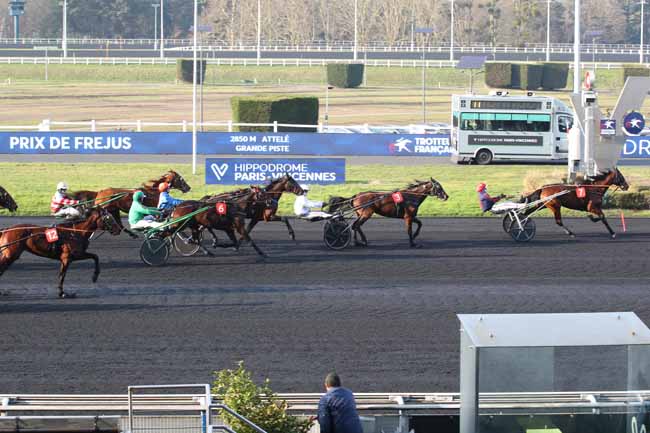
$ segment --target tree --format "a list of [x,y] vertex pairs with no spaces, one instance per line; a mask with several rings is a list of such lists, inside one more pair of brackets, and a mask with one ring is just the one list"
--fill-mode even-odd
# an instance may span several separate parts
[[[270,382],[267,378],[261,386],[256,385],[252,379],[252,373],[245,369],[243,361],[239,361],[236,370],[227,369],[214,372],[215,379],[212,388],[212,393],[220,395],[223,399],[223,403],[269,433],[307,433],[311,427],[311,422],[287,414],[287,402],[279,399],[270,387]],[[256,433],[254,430],[236,418],[224,412],[222,417],[237,433]]]

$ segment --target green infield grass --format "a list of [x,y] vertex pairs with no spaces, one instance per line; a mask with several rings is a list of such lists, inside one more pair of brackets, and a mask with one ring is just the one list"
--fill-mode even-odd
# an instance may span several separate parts
[[[415,179],[435,178],[441,183],[451,198],[445,202],[429,197],[420,208],[420,216],[470,217],[481,216],[475,191],[476,184],[482,181],[488,182],[490,193],[495,194],[503,193],[517,197],[523,192],[530,191],[543,183],[559,181],[565,172],[564,166],[533,166],[513,165],[509,166],[421,165],[407,167],[382,165],[348,165],[345,185],[313,186],[310,198],[326,200],[330,195],[350,196],[361,191],[389,191],[402,188]],[[63,180],[69,184],[71,190],[80,189],[95,190],[110,186],[134,188],[150,178],[158,177],[171,168],[180,172],[192,187],[192,191],[184,196],[179,191],[173,194],[182,198],[199,198],[206,194],[232,190],[234,186],[221,186],[205,185],[203,166],[197,175],[192,175],[190,164],[177,164],[171,167],[167,164],[91,163],[68,164],[52,163],[0,163],[0,169],[3,174],[1,183],[14,197],[19,205],[19,215],[47,215],[49,211],[49,202],[58,181]],[[623,167],[622,171],[635,192],[649,189],[650,167]],[[292,195],[284,195],[280,204],[280,213],[291,216]],[[650,210],[625,211],[628,216],[650,216]],[[608,210],[609,215],[618,215],[618,210]],[[581,214],[566,211],[566,215],[575,216]],[[545,210],[539,215],[550,216]]]

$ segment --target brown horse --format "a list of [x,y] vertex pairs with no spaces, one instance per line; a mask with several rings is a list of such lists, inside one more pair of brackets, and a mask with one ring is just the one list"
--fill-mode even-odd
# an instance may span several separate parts
[[83,221],[66,223],[55,226],[59,239],[51,244],[46,238],[45,232],[51,228],[28,225],[17,225],[0,231],[0,276],[26,251],[38,256],[60,261],[58,292],[59,298],[74,297],[74,295],[66,293],[63,288],[64,281],[69,265],[75,261],[91,259],[95,262],[95,270],[91,281],[96,282],[100,273],[99,260],[97,255],[87,252],[91,235],[97,231],[107,231],[114,235],[119,235],[120,229],[112,215],[107,210],[100,208],[93,208],[88,212],[87,216]]
[[[233,247],[237,250],[243,241],[248,242],[260,256],[266,257],[265,253],[258,247],[249,235],[245,223],[249,208],[257,206],[259,202],[265,202],[269,200],[265,193],[258,188],[235,191],[228,196],[224,196],[216,202],[196,201],[186,201],[176,207],[171,215],[172,219],[179,218],[205,207],[210,207],[205,211],[197,214],[187,221],[184,226],[190,228],[192,232],[192,237],[197,243],[200,238],[199,231],[206,229],[216,238],[212,230],[216,229],[226,233],[232,243],[223,247]],[[226,203],[225,214],[218,214],[215,203]],[[211,254],[201,246],[202,251],[207,255]],[[236,239],[235,232],[239,233],[240,239]],[[171,231],[177,227],[170,227]]]
[[94,200],[94,205],[104,207],[112,214],[121,229],[128,233],[132,237],[137,238],[137,235],[126,228],[122,224],[119,211],[128,213],[132,203],[133,192],[141,190],[145,193],[144,204],[151,207],[157,207],[159,194],[158,189],[158,185],[163,182],[168,183],[172,189],[177,189],[184,193],[188,192],[191,188],[180,174],[175,171],[171,170],[158,178],[152,179],[142,184],[140,188],[124,189],[126,188],[107,188],[96,192],[92,191],[79,191],[68,194],[75,199],[84,202],[89,202]]
[[[283,193],[288,192],[297,195],[305,194],[300,185],[296,182],[294,178],[288,174],[284,174],[283,176],[272,181],[264,187],[258,187],[266,194],[267,200],[256,201],[256,206],[250,206],[247,211],[247,216],[250,220],[247,229],[249,234],[259,221],[272,222],[280,221],[286,224],[291,239],[295,241],[295,233],[287,218],[276,215],[279,202]],[[225,193],[216,195],[203,197],[201,200],[211,203],[215,203],[224,197],[228,197],[231,193]]]
[[11,196],[4,188],[0,186],[0,209],[3,208],[7,209],[11,212],[17,212],[18,207],[15,201]]
[[[543,204],[553,213],[557,225],[561,227],[568,236],[575,237],[574,233],[563,224],[561,213],[561,207],[575,210],[584,211],[590,213],[589,218],[594,222],[602,221],[609,232],[612,239],[616,238],[616,234],[611,228],[602,210],[602,203],[604,195],[612,185],[619,187],[625,191],[629,189],[629,185],[620,171],[617,168],[608,172],[588,180],[583,185],[570,185],[560,184],[546,185],[525,197],[521,200],[530,203],[539,200],[543,200],[555,194],[568,190],[569,192],[554,198]],[[578,197],[578,191],[584,187],[585,198]],[[530,213],[538,208],[531,208]]]
[[[356,212],[357,218],[352,226],[355,238],[355,245],[368,246],[368,241],[360,227],[375,213],[388,218],[404,218],[411,247],[418,247],[415,241],[420,232],[422,225],[421,221],[416,217],[419,207],[429,195],[446,201],[449,197],[439,182],[432,178],[428,181],[417,181],[406,188],[398,191],[386,192],[362,192],[348,199],[337,197],[331,197],[327,206],[330,213],[340,210],[344,212],[347,210]],[[418,225],[417,230],[413,234],[412,227],[413,221]],[[396,204],[397,194],[401,195],[401,202]],[[357,232],[361,238],[361,243],[357,239]]]

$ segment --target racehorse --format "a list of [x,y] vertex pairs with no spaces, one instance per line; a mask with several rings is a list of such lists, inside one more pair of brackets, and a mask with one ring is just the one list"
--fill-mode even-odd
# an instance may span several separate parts
[[151,207],[157,207],[159,194],[158,189],[159,184],[165,182],[169,184],[172,189],[177,189],[184,193],[188,192],[191,188],[180,174],[172,170],[170,170],[158,178],[155,178],[143,183],[140,188],[127,189],[125,188],[107,188],[96,192],[92,191],[79,191],[68,194],[73,198],[82,202],[90,202],[94,201],[94,205],[105,207],[113,216],[121,229],[128,233],[132,237],[137,238],[137,235],[123,226],[120,216],[120,211],[128,213],[132,203],[133,193],[138,190],[142,190],[145,193],[144,204]]
[[4,188],[0,186],[0,208],[5,208],[9,210],[11,212],[13,212],[17,211],[18,207],[15,201],[11,196]]
[[[177,206],[171,215],[172,219],[180,218],[204,207],[210,207],[205,211],[197,214],[188,220],[185,226],[191,229],[193,241],[200,244],[199,232],[204,228],[208,230],[216,240],[213,229],[224,231],[231,241],[232,245],[223,245],[223,247],[233,247],[238,250],[242,241],[248,242],[261,257],[267,256],[254,242],[246,229],[246,218],[250,208],[254,208],[261,202],[267,203],[270,199],[263,190],[252,188],[236,191],[224,196],[218,201],[186,201]],[[208,255],[213,255],[201,246],[201,250]],[[235,235],[235,230],[241,236],[238,241]],[[225,205],[219,214],[217,207]],[[177,227],[172,226],[169,230],[173,230]]]
[[[629,190],[629,185],[620,171],[616,168],[586,181],[585,184],[577,185],[554,184],[544,186],[523,198],[522,201],[532,202],[543,199],[566,190],[570,190],[569,192],[554,198],[543,204],[553,213],[556,224],[562,228],[568,236],[575,237],[574,233],[563,224],[561,213],[561,207],[575,210],[584,211],[590,213],[589,218],[594,222],[602,221],[613,240],[617,235],[611,228],[602,210],[602,204],[603,196],[611,186],[618,186],[624,191]],[[583,198],[578,197],[578,191],[582,187],[585,194]],[[532,212],[535,208],[528,212]]]
[[[404,219],[409,237],[410,247],[418,247],[415,241],[420,232],[423,223],[417,218],[418,208],[428,196],[437,197],[445,202],[449,197],[439,182],[430,177],[430,181],[417,181],[406,188],[398,191],[388,192],[361,192],[348,199],[340,197],[331,197],[326,207],[330,213],[338,211],[355,211],[357,218],[351,227],[354,231],[355,244],[366,247],[368,243],[367,239],[360,227],[375,213],[388,218],[399,218]],[[411,227],[414,221],[418,226],[414,234]],[[361,243],[357,239],[357,232],[361,238]]]
[[[297,195],[303,195],[304,191],[291,175],[285,173],[282,177],[273,180],[262,189],[266,195],[267,200],[260,200],[255,202],[256,206],[250,206],[247,211],[247,216],[250,220],[246,231],[250,233],[259,221],[272,222],[279,221],[284,222],[287,227],[291,239],[295,241],[295,233],[287,218],[278,216],[276,214],[281,196],[285,191]],[[201,200],[210,203],[216,203],[224,197],[228,197],[231,193],[225,193],[212,196],[204,196]],[[240,189],[238,192],[245,191]]]
[[60,261],[58,292],[59,298],[74,297],[74,294],[69,294],[64,291],[63,284],[68,268],[73,261],[92,259],[96,267],[91,281],[96,282],[100,273],[99,260],[97,255],[87,252],[91,235],[97,231],[107,231],[114,235],[119,235],[121,231],[113,216],[104,208],[94,208],[87,212],[87,217],[83,221],[65,223],[55,226],[58,239],[52,243],[48,242],[46,233],[50,228],[22,224],[10,227],[0,232],[0,276],[26,251],[38,256]]

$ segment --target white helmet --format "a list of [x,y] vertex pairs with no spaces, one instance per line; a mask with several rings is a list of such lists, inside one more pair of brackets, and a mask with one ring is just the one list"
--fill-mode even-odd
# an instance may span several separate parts
[[68,188],[67,184],[64,182],[59,182],[57,185],[57,191],[67,190]]
[[302,190],[306,192],[307,190],[308,192],[310,188],[309,185],[305,184],[301,184],[300,186]]

